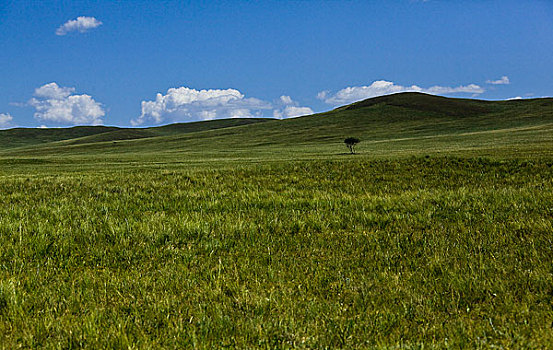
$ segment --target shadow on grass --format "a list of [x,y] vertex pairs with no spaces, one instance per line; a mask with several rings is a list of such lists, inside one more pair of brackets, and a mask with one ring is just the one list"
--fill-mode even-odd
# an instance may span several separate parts
[[359,153],[353,153],[353,154],[349,152],[341,152],[343,153],[338,153],[335,155],[344,156],[349,156],[347,155],[353,156],[362,155]]

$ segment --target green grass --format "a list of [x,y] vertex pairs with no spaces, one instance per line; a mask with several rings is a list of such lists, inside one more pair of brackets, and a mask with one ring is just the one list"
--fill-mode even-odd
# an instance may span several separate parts
[[552,344],[553,296],[552,258],[553,162],[502,161],[452,158],[415,158],[398,161],[375,161],[352,157],[342,161],[320,161],[225,167],[217,169],[164,169],[148,168],[40,175],[8,174],[1,180],[0,231],[1,240],[0,343],[6,347],[168,347],[355,347],[432,346],[443,347],[547,347]]
[[[404,94],[372,100],[316,116],[207,130],[205,126],[187,126],[201,130],[115,141],[108,133],[91,136],[88,143],[78,139],[4,150],[0,161],[0,348],[134,348],[378,348],[382,349],[465,348],[551,348],[553,344],[553,159],[550,100],[499,102],[452,100]],[[360,154],[350,157],[340,135],[361,137]]]

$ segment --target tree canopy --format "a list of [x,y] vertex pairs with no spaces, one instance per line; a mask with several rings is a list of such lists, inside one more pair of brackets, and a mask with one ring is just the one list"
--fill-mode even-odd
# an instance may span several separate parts
[[355,146],[361,141],[357,138],[353,137],[349,137],[345,139],[344,142],[349,149],[352,155],[353,154],[355,153]]

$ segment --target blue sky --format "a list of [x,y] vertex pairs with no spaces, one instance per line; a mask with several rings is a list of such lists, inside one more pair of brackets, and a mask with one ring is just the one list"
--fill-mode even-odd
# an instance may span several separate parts
[[448,96],[487,99],[527,98],[553,95],[553,1],[448,1],[444,0],[346,1],[20,1],[0,0],[0,127],[62,126],[92,124],[145,126],[214,118],[262,116],[283,118],[329,110],[339,105],[378,95],[402,91],[419,91]]

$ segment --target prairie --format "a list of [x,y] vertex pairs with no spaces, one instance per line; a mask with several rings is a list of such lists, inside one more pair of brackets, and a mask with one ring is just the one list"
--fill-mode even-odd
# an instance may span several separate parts
[[[0,244],[0,343],[3,348],[332,348],[550,348],[553,343],[553,115],[553,99],[496,102],[448,99],[418,94],[400,94],[361,102],[323,114],[280,121],[224,121],[209,125],[138,129],[73,129],[36,137],[41,130],[18,130],[19,143],[0,140]],[[350,135],[361,139],[357,155],[349,155],[341,140]],[[14,134],[0,131],[0,139]]]

